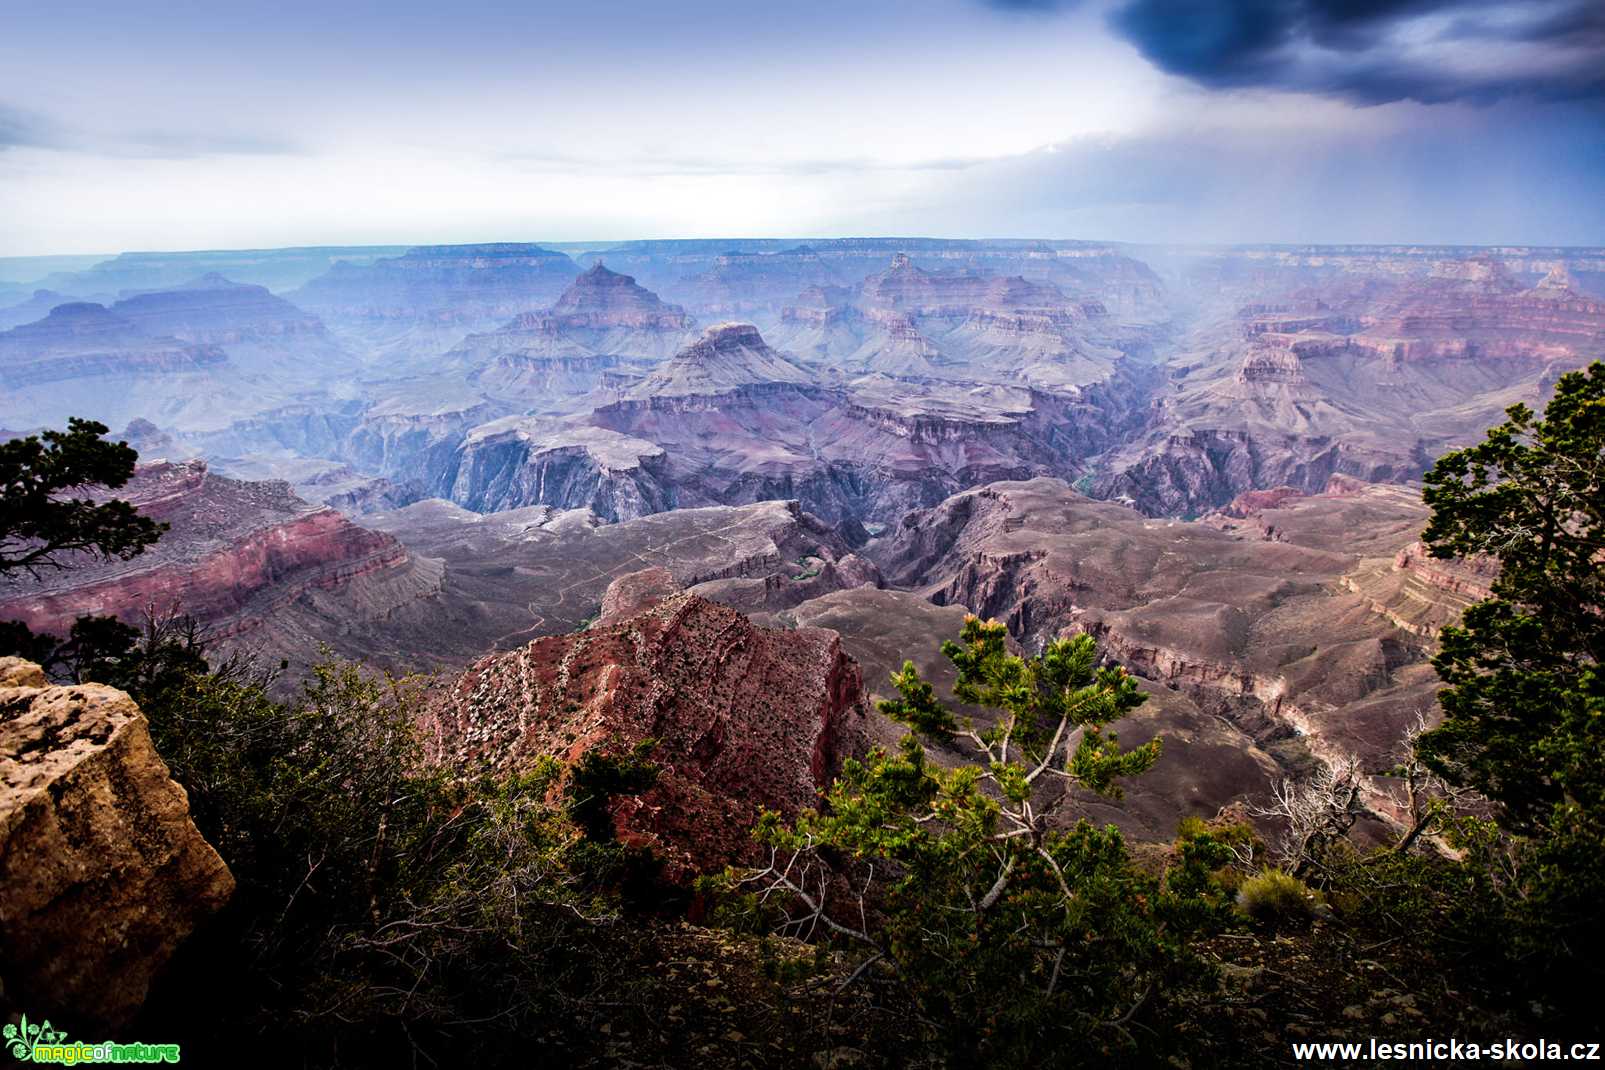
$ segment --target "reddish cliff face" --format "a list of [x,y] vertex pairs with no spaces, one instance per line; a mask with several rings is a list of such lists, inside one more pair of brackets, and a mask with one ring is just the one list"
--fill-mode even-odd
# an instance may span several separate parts
[[1477,601],[1490,597],[1492,585],[1499,572],[1497,560],[1490,558],[1479,558],[1446,560],[1432,557],[1423,543],[1416,541],[1403,549],[1394,557],[1394,568],[1412,572],[1425,583],[1439,590]]
[[765,807],[791,815],[812,804],[845,757],[863,746],[867,714],[860,673],[835,632],[810,627],[784,631],[761,628],[735,610],[681,591],[667,570],[659,568],[617,579],[602,601],[608,612],[584,631],[541,638],[517,650],[480,659],[439,697],[426,722],[436,758],[454,763],[485,763],[508,770],[546,754],[572,761],[594,747],[623,750],[648,737],[659,741],[653,757],[662,771],[657,787],[641,798],[620,800],[614,814],[625,840],[651,845],[679,877],[749,856],[753,821]]
[[202,461],[144,466],[118,496],[131,501],[145,514],[171,526],[156,546],[129,562],[82,560],[35,583],[25,579],[0,590],[0,619],[21,619],[34,629],[63,635],[77,616],[94,613],[136,620],[149,608],[182,610],[209,625],[218,639],[240,634],[262,626],[274,613],[312,591],[346,592],[359,577],[405,572],[411,562],[404,547],[388,535],[355,526],[334,510],[311,505],[295,496],[284,482],[248,483],[212,475]]
[[1443,358],[1577,359],[1605,344],[1605,302],[1579,292],[1565,269],[1557,266],[1535,288],[1522,288],[1498,261],[1474,260],[1440,263],[1428,278],[1404,288],[1365,319],[1364,337],[1378,345],[1389,344],[1399,360]]
[[1486,558],[1445,560],[1431,557],[1423,543],[1417,541],[1409,544],[1390,559],[1368,560],[1342,578],[1344,587],[1367,601],[1371,608],[1396,626],[1432,643],[1445,625],[1456,623],[1466,607],[1489,597],[1499,569],[1496,559]]

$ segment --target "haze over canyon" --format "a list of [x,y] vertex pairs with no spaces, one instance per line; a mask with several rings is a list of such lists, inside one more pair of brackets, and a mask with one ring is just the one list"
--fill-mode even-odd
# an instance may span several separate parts
[[[1605,248],[1166,247],[1066,241],[827,238],[801,242],[712,240],[127,254],[7,288],[0,312],[0,424],[13,437],[82,417],[103,421],[140,452],[140,472],[120,494],[171,530],[143,556],[6,581],[0,615],[60,635],[86,612],[134,618],[152,606],[195,614],[223,646],[306,667],[323,646],[395,670],[450,671],[573,632],[588,644],[611,581],[651,567],[696,602],[725,606],[762,628],[819,629],[824,677],[796,677],[796,703],[858,713],[790,754],[817,778],[868,739],[895,740],[897,730],[869,705],[903,657],[928,657],[966,611],[1002,620],[1027,651],[1060,634],[1090,630],[1154,697],[1139,716],[1172,741],[1157,772],[1120,804],[1094,810],[1156,839],[1315,761],[1352,753],[1382,760],[1432,694],[1435,630],[1487,590],[1488,576],[1430,559],[1414,544],[1425,518],[1417,482],[1437,455],[1476,440],[1515,402],[1541,406],[1559,375],[1605,355]],[[691,674],[675,687],[734,690],[696,761],[745,747],[761,686]],[[498,714],[477,699],[442,721],[482,746]],[[545,713],[523,715],[524,732],[555,732]]]

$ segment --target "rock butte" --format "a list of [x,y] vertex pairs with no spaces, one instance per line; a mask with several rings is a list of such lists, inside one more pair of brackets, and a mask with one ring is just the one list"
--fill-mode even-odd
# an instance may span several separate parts
[[439,695],[426,724],[436,759],[471,766],[479,759],[505,771],[547,753],[572,761],[595,746],[622,752],[646,737],[658,740],[652,759],[662,768],[658,786],[644,796],[617,802],[614,816],[625,841],[648,844],[681,876],[747,858],[754,850],[748,833],[762,808],[793,814],[815,802],[845,756],[862,749],[866,715],[859,672],[835,633],[823,629],[773,630],[758,627],[740,613],[679,589],[668,570],[657,568],[616,579],[602,601],[607,612],[583,631],[535,640],[523,648],[477,661]]

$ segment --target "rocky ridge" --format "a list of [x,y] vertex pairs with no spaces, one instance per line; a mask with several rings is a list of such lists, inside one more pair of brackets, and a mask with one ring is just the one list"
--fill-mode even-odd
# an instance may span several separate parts
[[318,631],[305,612],[320,599],[334,597],[345,620],[327,626],[348,629],[431,592],[439,581],[438,567],[415,560],[395,538],[354,525],[335,510],[305,503],[282,482],[248,483],[213,475],[204,461],[144,465],[117,495],[171,528],[153,548],[128,561],[75,560],[40,583],[16,579],[0,589],[0,618],[21,620],[34,630],[64,636],[77,616],[102,613],[137,622],[147,611],[188,613],[203,623],[214,640],[255,640],[283,633],[311,632],[299,645],[315,647]]
[[583,631],[536,640],[517,650],[475,661],[433,707],[427,725],[436,759],[469,767],[482,760],[499,769],[515,769],[546,753],[572,762],[594,747],[620,752],[649,737],[658,741],[652,757],[662,770],[657,786],[644,796],[615,803],[615,820],[625,841],[650,846],[677,872],[705,871],[748,857],[753,849],[748,832],[762,808],[792,815],[813,803],[842,760],[862,746],[866,711],[859,672],[834,633],[819,629],[775,631],[757,627],[739,612],[676,589],[672,575],[660,568],[615,580],[603,600],[605,614]]
[[[1280,539],[1205,524],[1147,519],[1125,507],[1084,499],[1056,480],[1038,480],[981,487],[914,516],[870,551],[892,583],[914,589],[939,605],[958,605],[1005,622],[1027,648],[1053,634],[1084,631],[1097,635],[1108,654],[1135,673],[1179,693],[1284,763],[1358,755],[1369,769],[1387,768],[1404,729],[1418,710],[1431,710],[1437,683],[1420,636],[1395,626],[1342,582],[1385,544],[1390,558],[1400,542],[1413,538],[1425,509],[1395,487],[1306,498],[1298,521],[1281,524]],[[1322,545],[1348,531],[1364,531],[1368,521],[1377,527],[1373,540],[1339,550]],[[1231,795],[1263,790],[1263,782],[1231,785]],[[1295,541],[1302,529],[1320,533],[1308,546]]]

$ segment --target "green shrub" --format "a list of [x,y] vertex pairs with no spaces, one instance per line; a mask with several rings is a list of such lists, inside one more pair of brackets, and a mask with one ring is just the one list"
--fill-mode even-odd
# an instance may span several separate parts
[[[722,888],[725,913],[777,919],[783,933],[828,943],[856,966],[847,981],[898,991],[927,1035],[930,1063],[955,1066],[1067,1065],[1135,1056],[1143,1014],[1207,977],[1209,968],[1188,950],[1191,939],[1223,922],[1230,903],[1211,875],[1232,859],[1232,829],[1191,828],[1173,850],[1147,851],[1149,866],[1135,860],[1118,828],[1068,820],[1066,785],[1117,798],[1122,778],[1143,774],[1159,756],[1157,739],[1126,750],[1107,728],[1145,699],[1126,672],[1102,665],[1090,634],[1052,641],[1034,658],[1009,654],[1004,625],[968,617],[958,640],[942,648],[957,670],[954,697],[998,712],[990,725],[977,726],[943,703],[910,661],[892,679],[900,698],[881,703],[881,711],[911,728],[895,749],[876,748],[861,760],[848,760],[819,808],[788,822],[769,812],[755,831],[769,865],[727,872]],[[930,759],[927,741],[968,754],[955,768]]]
[[1267,868],[1257,875],[1245,880],[1237,892],[1237,903],[1240,910],[1256,923],[1272,929],[1285,928],[1305,924],[1315,916],[1321,903],[1319,896],[1301,881],[1280,870]]
[[566,795],[552,791],[565,769],[549,757],[512,776],[471,776],[430,766],[419,740],[422,689],[341,663],[318,665],[298,701],[281,702],[250,675],[191,674],[142,695],[156,745],[189,793],[195,823],[228,863],[239,886],[227,911],[187,951],[146,1010],[152,1025],[171,1029],[207,1061],[238,1035],[264,1036],[316,1066],[436,1064],[442,1055],[505,1064],[535,1032],[583,1046],[590,1031],[576,1023],[591,992],[626,990],[628,949],[612,924],[645,862],[616,841],[607,802],[649,788],[655,774],[642,748],[617,757],[588,753],[569,773],[578,774]]

